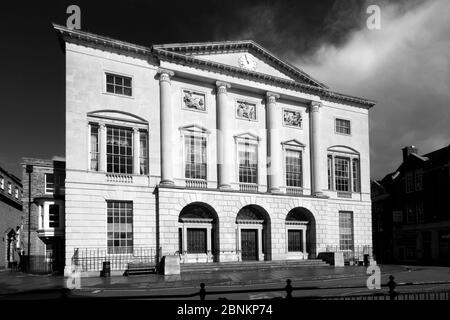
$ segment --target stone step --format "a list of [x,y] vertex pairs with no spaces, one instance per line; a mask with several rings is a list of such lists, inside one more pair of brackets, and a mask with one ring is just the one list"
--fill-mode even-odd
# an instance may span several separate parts
[[271,268],[286,269],[301,267],[326,267],[330,265],[325,262],[317,259],[310,259],[308,260],[272,261],[250,262],[234,262],[212,263],[195,263],[181,264],[180,266],[181,272],[202,272],[244,270],[273,269]]

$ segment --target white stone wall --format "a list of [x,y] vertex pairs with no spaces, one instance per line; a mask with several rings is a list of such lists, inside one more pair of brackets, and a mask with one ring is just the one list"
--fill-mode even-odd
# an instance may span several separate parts
[[[320,121],[321,156],[322,188],[326,190],[327,180],[326,149],[334,145],[344,145],[359,151],[361,158],[361,194],[355,194],[352,199],[337,199],[334,192],[324,192],[332,198],[326,199],[309,197],[311,186],[310,136],[308,101],[321,101],[318,96],[226,74],[221,74],[164,61],[160,61],[160,67],[175,71],[175,75],[171,81],[172,105],[174,113],[172,141],[173,145],[174,178],[180,180],[184,179],[183,157],[183,141],[178,127],[195,124],[210,130],[208,149],[208,187],[217,188],[216,126],[217,122],[215,80],[224,81],[231,84],[227,97],[230,108],[234,108],[236,99],[254,101],[257,105],[258,121],[254,122],[234,118],[232,122],[234,136],[248,132],[254,133],[261,139],[259,143],[259,185],[266,185],[266,127],[265,92],[270,91],[281,95],[276,107],[280,126],[280,143],[294,138],[305,145],[303,162],[305,197],[298,197],[264,194],[249,194],[211,190],[159,189],[159,207],[154,192],[160,178],[160,111],[159,82],[157,73],[158,65],[145,58],[115,53],[75,44],[66,43],[66,264],[69,265],[75,248],[95,247],[106,247],[106,200],[133,201],[134,229],[134,245],[152,247],[161,246],[165,255],[178,251],[178,218],[181,211],[187,204],[198,201],[206,203],[213,207],[219,216],[220,251],[236,251],[236,215],[244,205],[255,204],[265,209],[270,216],[271,260],[284,259],[286,254],[286,241],[285,218],[290,210],[297,207],[304,207],[313,213],[316,221],[316,237],[317,253],[326,249],[327,245],[339,245],[339,210],[354,211],[354,234],[355,246],[371,244],[370,179],[368,110],[329,101],[322,101]],[[133,183],[128,185],[105,182],[105,173],[90,172],[88,166],[88,139],[87,113],[101,110],[115,110],[132,114],[148,121],[149,139],[149,176],[133,176]],[[122,97],[105,93],[104,84],[105,71],[132,76],[133,82],[133,97]],[[181,89],[190,89],[205,92],[208,112],[204,113],[181,109]],[[282,108],[301,110],[303,118],[303,129],[296,129],[282,126]],[[352,136],[335,135],[334,130],[334,117],[341,117],[352,121]],[[233,174],[234,182],[238,182],[237,165]],[[157,219],[159,215],[159,244]],[[237,157],[234,152],[230,157]]]
[[354,219],[354,246],[361,246],[366,245],[371,246],[372,242],[371,223],[371,206],[369,202],[363,203],[358,201],[317,199],[312,197],[296,197],[276,195],[248,194],[233,192],[205,191],[195,191],[183,189],[177,189],[159,188],[159,206],[161,243],[163,254],[174,254],[178,249],[178,218],[181,211],[185,206],[195,202],[201,202],[210,205],[217,213],[219,220],[219,251],[236,251],[236,217],[240,209],[248,205],[257,205],[263,208],[270,215],[271,260],[281,260],[286,258],[287,251],[286,244],[286,234],[285,219],[290,210],[299,207],[307,208],[314,216],[316,223],[316,253],[322,252],[327,249],[327,245],[335,247],[339,245],[339,211],[352,211]]

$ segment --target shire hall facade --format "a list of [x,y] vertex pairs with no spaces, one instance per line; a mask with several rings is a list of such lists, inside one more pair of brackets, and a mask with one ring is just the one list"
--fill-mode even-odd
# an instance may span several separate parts
[[137,251],[155,248],[160,256],[179,255],[181,263],[313,259],[320,253],[332,250],[351,251],[358,247],[372,245],[369,157],[369,109],[374,105],[373,101],[334,92],[320,82],[251,41],[237,41],[141,46],[55,25],[65,49],[66,63],[66,170],[65,193],[65,249],[66,269],[70,267],[75,257],[85,250],[105,252],[106,257],[138,255]]

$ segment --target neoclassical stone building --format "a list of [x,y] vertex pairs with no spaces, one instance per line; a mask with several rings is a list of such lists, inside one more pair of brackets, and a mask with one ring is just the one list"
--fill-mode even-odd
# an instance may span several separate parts
[[139,248],[160,248],[162,255],[180,254],[181,263],[223,261],[309,259],[326,250],[352,251],[356,246],[371,246],[371,223],[369,143],[369,109],[374,105],[372,101],[335,92],[292,65],[280,59],[253,41],[240,41],[155,45],[149,48],[54,25],[64,44],[66,59],[66,236],[66,267],[70,266],[77,249],[105,250],[108,257],[133,254]]

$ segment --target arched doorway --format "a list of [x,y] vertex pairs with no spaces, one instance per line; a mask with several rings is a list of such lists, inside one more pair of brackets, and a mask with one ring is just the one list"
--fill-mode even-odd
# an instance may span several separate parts
[[285,223],[286,225],[286,250],[287,258],[307,259],[310,258],[314,259],[316,256],[316,223],[313,214],[308,209],[301,207],[296,207],[287,214]]
[[267,212],[261,207],[257,205],[247,205],[238,212],[236,220],[237,246],[238,257],[239,261],[257,261],[270,260],[271,258],[270,218]]
[[181,262],[186,263],[198,263],[211,262],[215,261],[219,247],[218,217],[216,211],[208,204],[200,202],[195,202],[184,207],[180,213],[179,218],[178,239],[179,237],[179,253],[181,258]]

